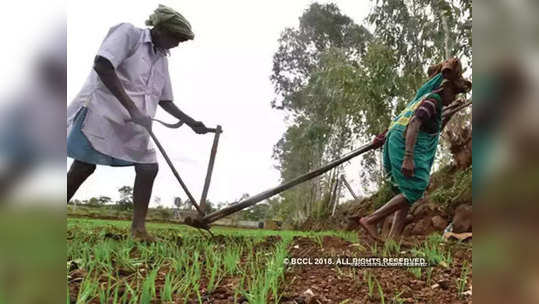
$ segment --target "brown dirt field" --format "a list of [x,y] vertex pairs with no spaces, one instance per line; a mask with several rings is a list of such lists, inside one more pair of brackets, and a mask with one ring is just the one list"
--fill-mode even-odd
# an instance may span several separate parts
[[[414,275],[404,268],[360,268],[353,274],[353,267],[343,267],[320,265],[298,266],[290,266],[285,276],[285,283],[281,303],[285,304],[306,303],[382,303],[376,284],[372,296],[368,296],[368,284],[363,278],[363,272],[370,272],[379,283],[385,299],[385,303],[399,303],[391,300],[398,292],[403,303],[471,303],[470,296],[459,300],[455,278],[460,276],[462,267],[465,262],[469,265],[472,259],[471,246],[458,245],[452,248],[453,264],[448,268],[438,266],[432,268],[431,281],[427,283],[423,274],[421,279],[417,279]],[[290,247],[291,257],[318,257],[334,255],[338,256],[367,257],[372,255],[368,252],[359,253],[360,247],[335,237],[325,237],[322,249],[316,241],[303,238],[296,238]],[[368,244],[373,242],[362,237],[360,243],[364,248],[369,248]],[[422,241],[422,237],[407,241],[412,244]],[[468,287],[472,284],[471,268],[468,278]],[[411,255],[407,249],[400,249],[406,251],[405,255]]]
[[[375,282],[371,297],[365,274],[369,273],[379,284],[383,292],[385,303],[472,303],[470,295],[459,299],[456,279],[459,278],[464,264],[471,265],[472,257],[471,244],[450,242],[439,245],[450,249],[453,261],[449,267],[436,266],[432,268],[431,278],[427,283],[425,267],[419,280],[405,268],[362,268],[347,266],[310,265],[306,266],[287,266],[280,292],[282,296],[279,302],[283,304],[324,304],[328,303],[345,304],[364,303],[368,304],[381,303],[381,295]],[[353,243],[334,236],[326,236],[318,238],[295,237],[289,246],[289,257],[372,257],[371,247],[375,243],[361,231],[358,235],[360,243]],[[208,280],[204,275],[200,283],[200,293],[203,304],[218,304],[233,303],[248,304],[247,300],[236,292],[240,284],[239,277],[230,276],[224,277],[215,290],[209,294],[207,288]],[[69,287],[71,295],[76,295],[85,274],[76,264],[69,268]],[[425,236],[406,237],[400,251],[401,256],[413,256],[409,249],[425,241]],[[282,239],[278,236],[269,236],[256,244],[255,250],[271,252],[274,246]],[[159,292],[164,283],[166,273],[170,270],[165,266],[158,270],[156,281],[157,292],[156,299],[160,298]],[[219,244],[241,243],[245,237],[218,236],[213,240]],[[122,239],[121,234],[111,230],[102,237],[113,239]],[[119,269],[115,276],[126,278],[134,275],[130,272]],[[472,286],[472,271],[471,266],[466,289]],[[199,303],[197,297],[193,296],[186,302],[190,304]],[[384,243],[377,242],[379,256]],[[137,256],[137,249],[129,254]],[[399,294],[399,301],[393,297]],[[104,277],[102,283],[107,283]],[[120,295],[126,291],[120,290]],[[151,303],[160,303],[157,300]]]

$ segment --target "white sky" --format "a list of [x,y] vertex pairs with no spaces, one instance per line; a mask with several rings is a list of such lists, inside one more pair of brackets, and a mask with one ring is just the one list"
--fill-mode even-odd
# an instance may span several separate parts
[[[279,35],[285,27],[297,27],[302,13],[313,1],[256,0],[202,1],[105,1],[69,1],[67,5],[68,31],[68,104],[72,100],[82,86],[91,69],[94,56],[102,40],[110,27],[121,22],[129,22],[139,27],[144,27],[144,21],[160,2],[175,8],[189,20],[195,34],[195,40],[182,44],[173,50],[168,62],[176,102],[183,111],[210,127],[222,124],[224,131],[221,137],[208,198],[214,202],[234,201],[244,193],[252,195],[279,184],[280,175],[271,157],[274,144],[279,140],[285,130],[284,113],[271,109],[270,102],[274,97],[273,87],[269,79],[272,72],[272,57],[277,48]],[[155,132],[184,180],[198,201],[206,172],[213,134],[197,135],[185,126],[176,131],[155,125]],[[105,195],[117,200],[119,187],[134,184],[134,168],[115,168],[99,166],[95,173],[82,185],[74,198],[87,199],[93,196]],[[153,196],[159,196],[163,205],[171,206],[174,196],[186,197],[164,160],[158,153],[160,169],[154,185]],[[368,14],[371,5],[370,1],[345,1],[333,1],[344,13],[360,24]],[[175,120],[159,108],[157,117],[170,122]],[[348,176],[348,180],[358,180],[359,172],[355,170]],[[323,4],[330,1],[317,1]]]

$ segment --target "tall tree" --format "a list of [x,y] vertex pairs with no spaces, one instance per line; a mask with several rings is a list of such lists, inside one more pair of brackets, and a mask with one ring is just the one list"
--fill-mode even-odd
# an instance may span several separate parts
[[471,1],[463,0],[375,0],[376,5],[368,18],[368,22],[375,26],[374,35],[381,41],[395,51],[395,55],[398,59],[397,67],[407,81],[403,85],[408,93],[406,97],[411,97],[416,89],[420,86],[425,79],[425,72],[429,65],[438,63],[449,57],[456,56],[464,59],[465,64],[464,68],[471,66],[471,44],[472,40],[471,31]]
[[[332,58],[325,55],[333,50],[338,50],[347,58],[359,58],[365,51],[367,42],[371,37],[370,33],[363,27],[354,23],[352,19],[341,13],[337,6],[333,4],[322,5],[314,2],[299,19],[299,28],[285,28],[279,40],[280,45],[274,56],[273,73],[271,77],[278,97],[272,102],[272,106],[292,114],[291,126],[274,149],[274,158],[278,160],[283,180],[287,180],[321,165],[324,160],[340,153],[346,144],[345,138],[351,134],[347,121],[339,114],[343,109],[340,102],[321,76],[317,77],[322,72],[319,66],[327,66],[326,61]],[[323,177],[314,179],[309,183],[283,193],[283,203],[298,206],[304,214],[309,214],[314,203],[322,198]]]
[[106,196],[101,196],[97,198],[101,205],[109,204],[112,201],[110,197]]
[[273,73],[270,78],[274,85],[277,98],[272,101],[272,106],[277,108],[298,111],[302,110],[303,103],[301,91],[308,81],[312,70],[317,67],[322,53],[333,47],[345,49],[350,56],[358,57],[364,52],[367,41],[371,38],[371,34],[362,26],[356,24],[347,16],[341,13],[335,4],[323,4],[313,3],[303,14],[299,19],[299,28],[285,28],[279,40],[279,47],[273,58]]

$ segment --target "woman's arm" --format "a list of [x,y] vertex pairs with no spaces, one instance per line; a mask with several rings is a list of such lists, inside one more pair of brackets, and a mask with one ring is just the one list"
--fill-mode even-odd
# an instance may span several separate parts
[[125,91],[121,83],[111,62],[107,59],[101,56],[96,56],[94,63],[94,69],[102,82],[126,109],[132,117],[133,121],[145,127],[146,129],[151,130],[151,117],[142,113],[135,105],[134,103]]
[[418,134],[422,123],[423,122],[414,115],[411,119],[407,127],[405,137],[405,150],[403,162],[401,170],[404,176],[408,177],[412,177],[414,174],[414,170],[415,166],[414,161],[414,149],[417,139]]
[[183,112],[171,101],[167,100],[159,101],[159,105],[168,113],[178,119],[184,122],[192,128],[196,133],[201,134],[207,133],[207,129],[203,123],[195,120]]

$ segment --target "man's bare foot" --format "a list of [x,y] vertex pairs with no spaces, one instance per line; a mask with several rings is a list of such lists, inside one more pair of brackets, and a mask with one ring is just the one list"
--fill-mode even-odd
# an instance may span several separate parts
[[155,242],[156,240],[155,238],[148,233],[145,229],[143,230],[132,229],[131,232],[131,236],[132,236],[134,240],[144,242]]
[[360,226],[364,229],[365,229],[369,236],[376,240],[380,240],[380,239],[377,234],[376,227],[368,223],[366,217],[362,217],[359,221]]

